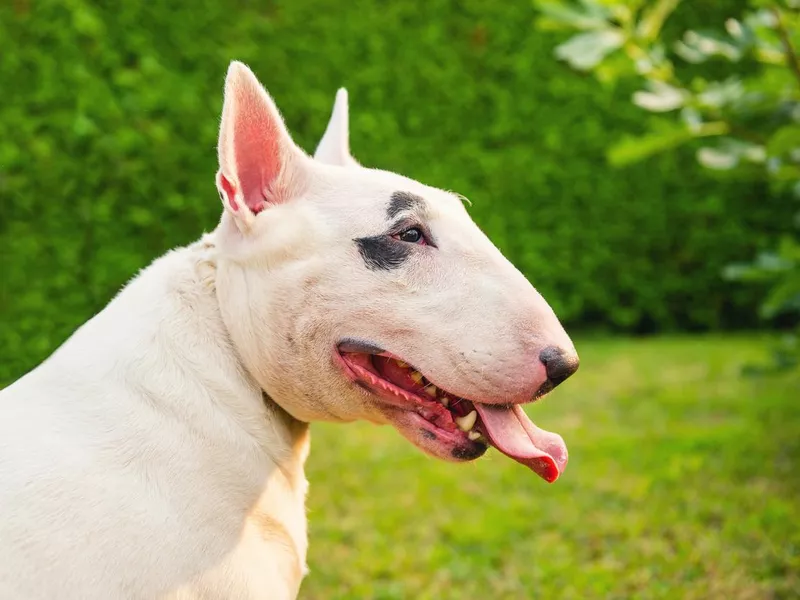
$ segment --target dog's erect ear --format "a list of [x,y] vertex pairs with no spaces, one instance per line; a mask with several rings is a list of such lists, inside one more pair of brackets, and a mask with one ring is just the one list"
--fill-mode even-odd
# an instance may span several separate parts
[[216,184],[225,207],[236,219],[239,225],[248,226],[257,214],[272,204],[284,202],[300,192],[299,188],[304,180],[304,163],[309,160],[292,140],[273,101],[249,68],[242,63],[233,61],[226,75],[224,98],[218,146],[219,170],[216,177]]
[[350,153],[349,144],[349,120],[348,97],[346,89],[342,88],[337,92],[332,113],[326,130],[314,154],[314,158],[323,163],[336,166],[353,167],[360,166]]

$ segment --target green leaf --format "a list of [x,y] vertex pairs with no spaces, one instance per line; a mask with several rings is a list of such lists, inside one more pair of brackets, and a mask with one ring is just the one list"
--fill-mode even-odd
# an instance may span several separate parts
[[745,88],[741,81],[736,77],[732,77],[724,81],[708,83],[703,91],[696,96],[701,107],[716,109],[735,104],[741,101],[745,94]]
[[647,41],[652,41],[657,38],[665,21],[675,9],[681,0],[657,0],[651,9],[644,14],[637,27],[637,35],[641,38]]
[[586,31],[607,28],[609,13],[603,10],[582,11],[558,1],[548,0],[535,0],[535,4],[542,14],[537,24],[541,29],[576,29]]
[[639,48],[641,51],[641,55],[637,56],[634,62],[636,73],[642,77],[650,79],[659,80],[667,73],[671,73],[673,69],[671,60],[667,58],[665,47],[661,42],[653,42],[646,48]]
[[691,140],[694,136],[689,129],[674,124],[672,128],[636,137],[626,137],[621,141],[611,146],[607,153],[607,158],[612,166],[619,167],[639,162],[651,156],[679,146]]
[[673,45],[673,49],[677,55],[685,61],[694,64],[700,64],[706,61],[707,57],[705,54],[694,48],[689,46],[681,41],[678,41]]
[[780,156],[787,155],[800,150],[800,125],[790,125],[782,128],[775,132],[769,140],[767,144],[767,149],[770,156]]
[[642,108],[651,112],[666,112],[674,110],[683,106],[686,96],[686,92],[663,82],[653,80],[647,82],[648,91],[638,91],[634,93],[632,99],[633,103]]
[[608,55],[621,47],[624,42],[624,35],[621,30],[613,28],[579,34],[556,48],[555,53],[558,58],[567,62],[574,68],[580,70],[589,70],[597,65]]
[[677,147],[695,138],[722,135],[728,132],[729,127],[726,123],[720,122],[705,123],[695,128],[691,129],[679,123],[666,122],[661,125],[658,130],[643,136],[625,138],[612,146],[607,153],[607,159],[612,166],[618,167],[639,162],[651,156]]
[[705,167],[712,170],[725,171],[735,168],[742,163],[763,164],[766,159],[766,149],[761,145],[739,140],[724,139],[716,147],[705,147],[698,150],[697,157],[698,161]]
[[779,160],[775,161],[771,160],[768,163],[769,174],[771,179],[779,188],[786,185],[793,186],[800,182],[800,166],[786,163]]
[[690,106],[686,106],[681,110],[680,115],[681,121],[691,130],[695,131],[702,127],[703,123],[703,118],[700,112],[694,107]]
[[722,57],[732,62],[736,62],[742,58],[744,52],[734,44],[716,32],[699,32],[691,30],[685,33],[681,41],[676,42],[674,49],[679,56],[688,62],[695,63],[701,63],[713,57]]
[[723,278],[731,280],[736,280],[744,282],[769,282],[784,277],[796,268],[797,260],[790,257],[784,256],[786,242],[784,240],[778,252],[761,252],[752,263],[737,263],[729,265],[723,270]]
[[754,272],[752,265],[748,264],[735,263],[728,265],[723,269],[722,274],[723,279],[734,281],[753,281],[750,278]]
[[772,318],[782,313],[795,312],[800,311],[800,278],[790,278],[771,289],[766,299],[762,305],[760,311],[761,316],[765,318]]
[[698,162],[706,168],[721,171],[730,170],[736,167],[739,163],[739,157],[735,154],[724,149],[705,147],[698,150],[697,155]]
[[725,29],[731,37],[740,47],[751,46],[754,41],[754,35],[751,28],[741,21],[733,18],[730,18],[725,21]]
[[638,75],[635,69],[636,65],[622,52],[615,52],[605,57],[592,71],[593,74],[601,84],[612,84],[623,78]]

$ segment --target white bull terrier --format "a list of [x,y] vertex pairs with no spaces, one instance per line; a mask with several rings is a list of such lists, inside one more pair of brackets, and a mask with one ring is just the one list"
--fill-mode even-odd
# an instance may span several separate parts
[[306,568],[305,462],[309,449],[308,422],[365,420],[391,425],[424,452],[453,462],[479,458],[490,445],[552,482],[568,462],[563,439],[536,427],[520,406],[540,397],[574,372],[579,363],[574,347],[548,304],[470,219],[459,197],[392,173],[362,167],[349,155],[346,96],[342,89],[314,161],[294,144],[271,98],[246,66],[234,61],[227,74],[218,150],[220,167],[215,180],[225,209],[218,227],[195,244],[169,252],[138,275],[104,310],[85,324],[46,361],[0,393],[0,599],[295,599]]

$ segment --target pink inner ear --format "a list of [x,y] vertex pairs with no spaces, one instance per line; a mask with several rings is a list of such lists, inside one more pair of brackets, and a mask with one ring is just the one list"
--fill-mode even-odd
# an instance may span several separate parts
[[260,102],[261,98],[241,98],[239,111],[235,119],[233,136],[235,162],[241,191],[246,204],[255,215],[265,208],[267,201],[265,195],[269,192],[274,192],[274,185],[281,171],[281,157],[280,138],[281,132],[267,106]]
[[221,186],[229,204],[230,204],[231,209],[235,212],[239,210],[239,206],[236,201],[235,196],[236,190],[234,185],[220,172],[219,177]]

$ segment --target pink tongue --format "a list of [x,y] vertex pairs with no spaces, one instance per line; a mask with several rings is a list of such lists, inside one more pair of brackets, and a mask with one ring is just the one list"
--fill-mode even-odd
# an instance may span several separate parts
[[561,436],[538,428],[527,416],[519,405],[509,407],[481,404],[475,404],[485,430],[493,446],[507,456],[528,467],[549,482],[554,482],[566,466],[568,459],[567,448]]

